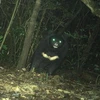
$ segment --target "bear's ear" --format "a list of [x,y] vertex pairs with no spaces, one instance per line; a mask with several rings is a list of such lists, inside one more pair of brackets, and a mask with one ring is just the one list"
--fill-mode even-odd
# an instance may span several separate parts
[[54,31],[50,30],[47,30],[43,32],[43,36],[45,37],[49,37],[55,34]]

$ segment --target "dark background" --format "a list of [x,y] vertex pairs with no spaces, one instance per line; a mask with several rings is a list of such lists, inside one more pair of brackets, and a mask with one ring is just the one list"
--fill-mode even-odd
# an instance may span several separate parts
[[[29,64],[31,57],[38,44],[40,39],[45,35],[49,33],[58,33],[62,34],[64,33],[68,35],[68,39],[69,47],[68,54],[67,54],[62,66],[61,66],[60,70],[66,69],[77,70],[88,70],[96,73],[100,73],[100,38],[100,33],[99,35],[100,29],[99,25],[100,23],[100,18],[97,17],[93,14],[91,12],[80,0],[42,0],[41,10],[40,11],[37,20],[36,28],[35,29],[34,36],[27,61],[27,65]],[[21,0],[19,9],[18,10],[14,19],[13,24],[11,27],[8,35],[1,51],[0,52],[0,65],[2,66],[6,66],[7,68],[14,67],[15,67],[18,61],[19,56],[20,56],[26,32],[28,25],[28,21],[32,13],[33,7],[36,1],[32,0]],[[9,24],[16,2],[16,0],[3,0],[0,5],[0,45],[1,43],[4,35]],[[98,7],[100,6],[100,2],[98,1],[94,1],[96,2]]]

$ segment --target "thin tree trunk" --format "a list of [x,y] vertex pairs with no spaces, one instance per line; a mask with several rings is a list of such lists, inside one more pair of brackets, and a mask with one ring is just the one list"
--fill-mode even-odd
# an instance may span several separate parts
[[35,30],[36,21],[38,14],[38,13],[40,9],[41,0],[36,0],[35,6],[33,10],[32,16],[31,16],[28,28],[24,42],[24,43],[21,55],[18,62],[17,68],[20,68],[25,67],[26,62],[29,50],[29,49],[31,45],[31,41],[33,36],[34,28]]
[[18,9],[20,4],[20,0],[17,0],[16,3],[12,16],[8,26],[6,31],[2,42],[0,48],[0,52],[2,48],[7,36],[9,33],[10,28],[13,23],[13,21],[17,12]]

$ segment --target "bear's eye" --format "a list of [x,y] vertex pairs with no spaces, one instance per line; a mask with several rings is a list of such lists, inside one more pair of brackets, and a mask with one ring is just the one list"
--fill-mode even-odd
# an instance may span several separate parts
[[62,41],[59,41],[59,43],[62,43]]
[[52,40],[53,41],[55,41],[54,37]]

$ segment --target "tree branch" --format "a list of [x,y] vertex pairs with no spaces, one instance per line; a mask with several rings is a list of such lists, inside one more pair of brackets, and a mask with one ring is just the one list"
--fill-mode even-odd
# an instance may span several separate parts
[[100,18],[100,9],[97,5],[96,1],[90,0],[81,0],[91,11],[93,14]]

